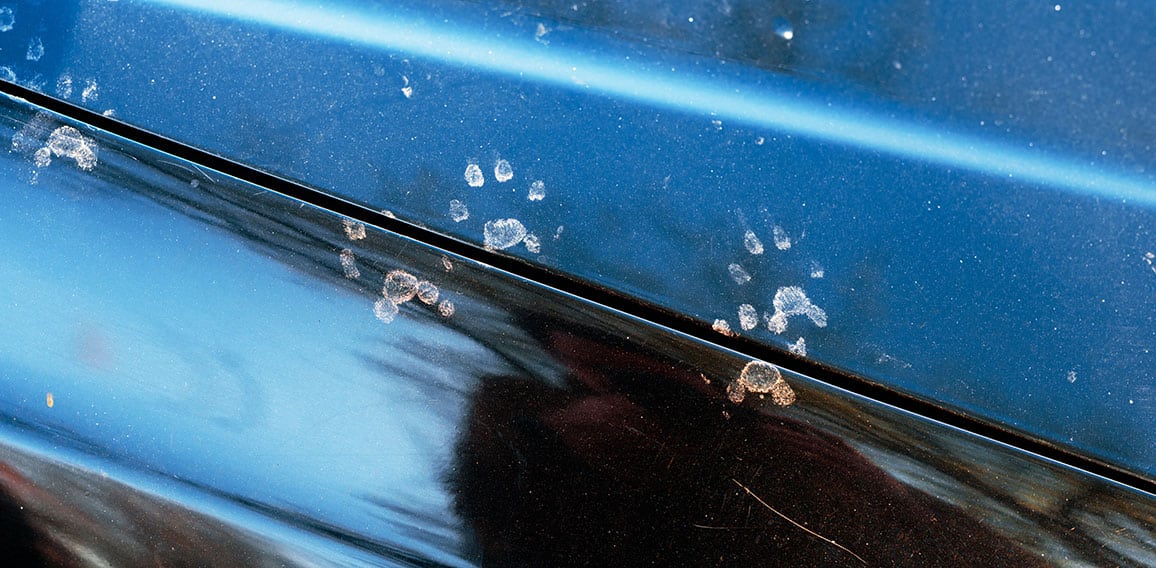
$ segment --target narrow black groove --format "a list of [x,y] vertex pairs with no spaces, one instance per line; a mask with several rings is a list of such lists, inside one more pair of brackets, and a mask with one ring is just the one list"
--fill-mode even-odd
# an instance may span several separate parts
[[641,319],[785,368],[857,394],[898,408],[1088,472],[1156,496],[1156,480],[1033,438],[1023,433],[1006,429],[891,389],[841,370],[795,356],[744,337],[727,337],[715,332],[706,324],[661,307],[567,275],[560,274],[522,260],[500,255],[477,246],[385,215],[349,201],[208,152],[12,83],[0,81],[0,91],[69,118],[193,163],[357,220],[380,227],[412,239],[611,308]]

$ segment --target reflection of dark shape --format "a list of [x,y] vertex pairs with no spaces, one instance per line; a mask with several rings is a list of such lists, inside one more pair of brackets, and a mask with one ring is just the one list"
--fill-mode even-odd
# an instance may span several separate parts
[[[4,486],[0,485],[0,557],[7,566],[40,566],[46,564],[35,546],[39,540],[36,533],[27,520],[25,512],[12,497]],[[0,464],[0,470],[4,470],[1,479],[14,477],[4,465]]]
[[735,408],[707,389],[700,375],[623,348],[562,332],[549,335],[551,346],[572,369],[571,389],[566,390],[519,377],[496,377],[483,381],[475,395],[451,480],[458,511],[478,536],[486,566],[792,565],[1033,565],[1033,559],[960,512],[901,485],[844,442],[800,422]]

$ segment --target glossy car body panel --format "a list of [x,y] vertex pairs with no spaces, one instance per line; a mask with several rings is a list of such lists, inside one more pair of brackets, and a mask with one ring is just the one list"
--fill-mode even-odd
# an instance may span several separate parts
[[[694,319],[703,332],[722,319],[731,330],[783,351],[805,343],[807,357],[880,386],[1150,480],[1156,471],[1154,323],[1152,108],[1152,12],[1128,5],[1000,7],[882,3],[848,6],[744,2],[412,3],[182,2],[94,2],[13,4],[14,28],[0,36],[12,79],[144,128],[336,194],[478,245],[485,244],[486,224],[517,218],[533,243],[495,241],[504,253]],[[792,312],[781,291],[798,287],[825,316],[821,322],[799,315],[772,322],[774,311]],[[464,174],[473,164],[486,185],[472,188]],[[504,159],[514,178],[502,183],[495,172]],[[44,54],[29,57],[38,39]]]
[[0,471],[6,522],[27,536],[8,545],[34,560],[79,565],[176,563],[226,565],[430,565],[743,564],[777,562],[839,565],[1144,564],[1152,560],[1156,508],[1152,496],[783,370],[777,388],[744,376],[749,357],[566,294],[60,118],[24,103],[5,99],[0,118],[14,151],[0,156],[5,199],[0,207],[2,301]]

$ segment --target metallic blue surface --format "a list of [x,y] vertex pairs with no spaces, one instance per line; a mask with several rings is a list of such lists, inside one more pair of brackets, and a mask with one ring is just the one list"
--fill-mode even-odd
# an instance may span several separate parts
[[[0,37],[13,78],[120,118],[481,244],[485,222],[516,217],[541,243],[537,254],[518,244],[508,252],[710,322],[724,318],[736,332],[742,303],[768,315],[778,288],[798,285],[830,317],[824,329],[795,318],[781,336],[761,325],[748,334],[784,349],[804,337],[809,356],[900,390],[966,411],[1150,477],[1156,470],[1152,298],[1156,288],[1152,233],[1151,70],[1138,63],[1153,59],[1147,11],[1126,7],[916,8],[878,3],[855,9],[680,2],[656,12],[614,3],[477,6],[452,2],[383,7],[333,3],[323,10],[305,3],[92,2],[69,4],[14,3],[14,28]],[[479,164],[487,184],[469,188],[462,175],[470,162]],[[742,246],[748,229],[760,237],[767,253],[750,256]],[[514,180],[499,184],[492,173],[499,158],[512,164]],[[789,39],[765,20],[776,10],[793,25]],[[727,274],[734,262],[753,278],[740,287]],[[42,38],[45,54],[34,62],[26,56],[33,37]],[[465,203],[470,219],[453,222],[450,200]],[[772,248],[775,226],[793,243],[789,251]],[[541,202],[526,199],[537,179],[547,192]]]
[[[687,552],[744,564],[769,557],[845,565],[906,563],[980,566],[996,559],[1030,563],[1144,564],[1153,558],[1153,497],[784,371],[794,401],[782,407],[753,393],[737,404],[733,391],[750,359],[424,245],[250,185],[5,99],[0,107],[0,125],[13,150],[1,155],[0,287],[0,497],[18,504],[40,552],[58,564],[147,564],[406,565],[543,564],[680,559]],[[402,303],[396,315],[384,307],[382,282],[400,270],[438,288]]]
[[[1153,296],[1156,291],[1152,229],[1151,72],[1150,12],[1127,7],[915,8],[878,3],[860,8],[677,3],[656,12],[614,3],[481,6],[455,3],[396,5],[273,3],[81,2],[66,8],[17,3],[14,28],[0,37],[15,79],[136,124],[483,245],[485,223],[515,217],[540,244],[505,251],[710,323],[724,318],[731,328],[783,349],[804,338],[808,356],[905,392],[985,418],[1146,476],[1156,471]],[[796,316],[783,333],[740,329],[740,305],[770,316],[778,289],[797,285],[829,316],[824,329]],[[50,38],[38,61],[27,60],[25,49],[35,33]],[[469,164],[478,164],[486,185],[470,188],[463,176]],[[766,253],[752,256],[743,246],[747,230],[760,238]],[[511,163],[513,180],[500,184],[493,174],[499,159]],[[770,14],[777,11],[793,25],[789,40]],[[735,263],[752,278],[740,286],[728,272]],[[452,200],[468,208],[469,218],[455,223]],[[543,200],[527,199],[534,181],[542,181]]]

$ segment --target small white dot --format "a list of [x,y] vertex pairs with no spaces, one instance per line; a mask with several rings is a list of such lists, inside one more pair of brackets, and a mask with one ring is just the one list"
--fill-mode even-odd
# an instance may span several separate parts
[[1058,4],[1054,6],[1054,11],[1058,12],[1061,11],[1061,5]]

